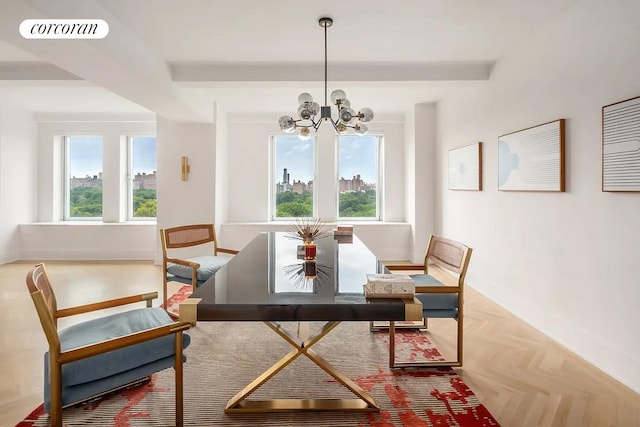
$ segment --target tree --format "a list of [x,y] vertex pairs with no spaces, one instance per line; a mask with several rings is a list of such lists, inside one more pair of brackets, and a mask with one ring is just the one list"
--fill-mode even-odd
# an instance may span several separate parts
[[156,190],[144,189],[133,190],[133,196],[134,200],[133,207],[133,217],[156,217],[157,204],[156,199]]
[[133,216],[136,217],[156,217],[157,206],[156,199],[147,200],[143,203],[134,211]]
[[364,192],[350,192],[340,193],[339,204],[339,217],[376,217],[376,190],[368,190]]
[[76,187],[70,191],[70,217],[102,217],[102,188],[92,187]]
[[308,192],[301,193],[294,193],[290,191],[277,193],[276,198],[276,217],[298,217],[311,216],[313,213],[313,198],[312,193]]

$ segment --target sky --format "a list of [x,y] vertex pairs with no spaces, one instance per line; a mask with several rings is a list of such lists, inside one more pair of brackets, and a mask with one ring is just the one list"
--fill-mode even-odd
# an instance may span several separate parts
[[[340,136],[339,163],[339,177],[350,179],[358,173],[366,183],[377,183],[377,136]],[[291,182],[298,180],[306,182],[313,180],[314,160],[314,138],[305,141],[301,140],[295,135],[277,136],[277,144],[275,156],[275,174],[277,183],[282,180],[283,169],[287,168]],[[69,153],[69,172],[71,176],[80,177],[97,175],[103,171],[102,160],[103,147],[102,136],[71,136],[70,140]],[[135,136],[133,150],[133,173],[152,173],[156,168],[156,137]]]
[[[377,183],[377,136],[340,136],[339,166],[339,176],[349,180],[359,173],[364,181],[368,183]],[[275,172],[276,182],[282,182],[283,169],[287,168],[291,183],[295,180],[306,182],[313,180],[314,156],[314,138],[305,141],[301,140],[295,135],[289,136],[278,136],[275,157]]]
[[[103,171],[103,136],[70,136],[69,141],[68,153],[69,159],[69,174],[78,178],[97,175]],[[133,164],[132,170],[133,174],[140,172],[151,173],[156,169],[156,137],[135,136],[133,139]]]

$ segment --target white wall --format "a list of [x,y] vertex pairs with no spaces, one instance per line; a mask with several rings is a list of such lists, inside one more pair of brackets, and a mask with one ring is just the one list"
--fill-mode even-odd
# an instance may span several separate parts
[[[640,392],[640,345],[635,328],[640,322],[640,289],[637,270],[640,238],[640,194],[601,193],[601,106],[640,95],[640,28],[637,24],[640,6],[636,0],[588,1],[579,2],[566,13],[559,16],[498,62],[487,85],[483,88],[462,90],[439,103],[439,140],[437,153],[439,165],[446,165],[448,149],[483,140],[484,192],[457,192],[447,190],[446,167],[439,167],[438,191],[442,196],[442,234],[463,241],[474,248],[468,279],[469,284],[579,355],[635,390]],[[497,192],[497,137],[503,134],[566,117],[566,193]]]
[[17,107],[0,103],[0,264],[20,259],[20,240],[18,227],[20,223],[34,221],[36,217],[37,171],[33,166],[36,162],[36,131],[32,113]]
[[[216,125],[207,123],[182,122],[158,117],[157,126],[157,148],[159,169],[157,183],[158,212],[157,217],[158,228],[200,223],[213,223],[215,218],[216,162]],[[191,171],[187,181],[181,181],[181,156],[188,156]],[[159,234],[157,233],[157,242],[156,263],[161,261]]]
[[[266,115],[229,115],[227,126],[226,157],[227,172],[225,189],[227,203],[221,216],[227,220],[222,226],[221,240],[225,241],[227,246],[240,248],[246,244],[250,233],[279,229],[286,229],[286,225],[269,224],[269,205],[270,189],[269,176],[270,136],[280,134],[276,119],[277,113]],[[379,257],[385,255],[391,259],[408,259],[408,228],[405,220],[404,161],[404,116],[377,117],[370,127],[370,134],[384,134],[382,158],[383,163],[384,185],[381,191],[384,202],[382,223],[364,225],[355,221],[358,226],[356,230],[365,242],[378,242],[374,250]],[[337,138],[330,125],[322,125],[316,134],[316,176],[314,180],[314,190],[317,194],[318,216],[328,223],[335,223],[337,210],[336,161]]]
[[[126,223],[125,199],[118,194],[126,184],[126,171],[120,161],[126,150],[126,144],[122,143],[122,135],[152,134],[156,132],[155,117],[147,115],[116,116],[111,118],[108,114],[102,116],[75,114],[66,115],[56,114],[37,114],[29,122],[20,124],[21,128],[34,127],[37,121],[37,133],[30,136],[33,145],[37,141],[37,161],[35,157],[23,168],[27,171],[37,171],[38,217],[22,218],[20,227],[21,259],[34,260],[61,259],[153,259],[156,251],[156,222]],[[71,223],[62,221],[63,206],[62,187],[62,135],[83,135],[98,134],[103,135],[103,176],[105,180],[104,193],[108,201],[103,208],[104,222],[80,221]]]
[[405,164],[405,209],[407,220],[411,225],[410,243],[408,247],[409,252],[404,259],[409,259],[415,263],[422,263],[430,234],[434,234],[436,213],[435,196],[436,169],[435,152],[437,129],[436,105],[432,103],[415,104],[405,126],[405,142],[404,146]]

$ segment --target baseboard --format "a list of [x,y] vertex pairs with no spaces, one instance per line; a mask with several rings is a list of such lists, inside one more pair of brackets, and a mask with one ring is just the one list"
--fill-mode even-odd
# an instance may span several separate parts
[[145,260],[153,261],[155,257],[155,251],[143,250],[113,250],[93,249],[61,250],[52,250],[31,250],[23,251],[21,259],[24,260],[137,260]]
[[10,252],[2,251],[4,252],[0,252],[0,265],[10,263],[18,260],[18,257],[15,256],[9,253]]

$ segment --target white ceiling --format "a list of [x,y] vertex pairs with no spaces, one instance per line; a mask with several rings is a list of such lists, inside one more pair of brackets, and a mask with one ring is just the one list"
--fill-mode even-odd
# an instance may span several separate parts
[[[331,16],[335,23],[328,31],[329,91],[339,86],[346,91],[356,108],[367,104],[377,112],[404,112],[418,102],[434,102],[448,90],[472,84],[485,84],[492,64],[513,49],[525,38],[534,34],[578,0],[355,0],[303,2],[291,0],[154,0],[57,0],[0,0],[0,80],[0,92],[28,90],[28,108],[43,112],[153,111],[166,116],[210,118],[215,101],[219,110],[233,112],[295,111],[300,90],[310,90],[321,102],[323,97],[323,74],[324,34],[317,22],[321,16]],[[87,41],[24,40],[16,28],[22,20],[32,18],[80,18],[103,18],[110,26],[109,36],[103,40]],[[39,63],[52,65],[49,70],[65,70],[84,82],[47,81],[47,68],[38,69],[38,80],[24,70]],[[487,71],[469,79],[462,68],[480,63]],[[243,81],[227,81],[211,72],[225,66],[232,80],[244,74]],[[175,79],[171,70],[186,69],[197,78]],[[289,73],[268,66],[286,67]]]

